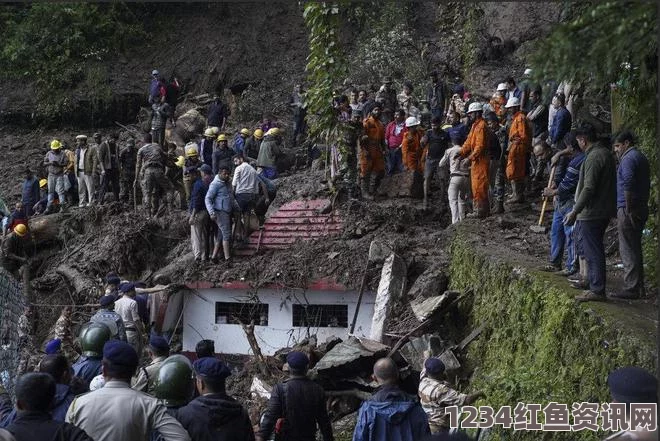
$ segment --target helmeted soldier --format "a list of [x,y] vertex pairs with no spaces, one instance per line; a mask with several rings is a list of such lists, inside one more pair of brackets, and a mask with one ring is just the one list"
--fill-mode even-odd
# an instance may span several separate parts
[[82,350],[82,355],[72,367],[75,376],[81,378],[84,382],[87,388],[92,379],[101,373],[103,348],[105,343],[111,338],[111,330],[103,323],[94,322],[89,324],[81,330],[80,338],[80,342]]
[[[176,354],[165,359],[162,363],[154,382],[154,386],[153,395],[160,400],[167,408],[167,413],[176,417],[176,411],[187,404],[192,399],[194,388],[192,364],[188,358],[180,354]],[[163,441],[164,439],[160,433],[157,432],[152,435],[152,441]]]
[[103,323],[111,330],[111,338],[127,341],[123,320],[120,315],[114,311],[114,304],[116,299],[114,295],[106,295],[101,298],[99,302],[101,307],[90,319],[90,322]]
[[151,360],[149,364],[139,369],[132,381],[131,387],[136,390],[153,394],[155,382],[162,364],[169,355],[169,342],[163,337],[154,335],[150,337],[148,348]]

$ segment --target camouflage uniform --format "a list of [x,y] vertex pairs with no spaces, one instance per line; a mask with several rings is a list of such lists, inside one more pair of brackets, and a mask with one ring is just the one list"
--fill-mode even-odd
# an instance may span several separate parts
[[445,412],[445,408],[449,406],[463,406],[467,398],[467,394],[462,394],[451,388],[447,382],[435,380],[427,377],[425,371],[423,371],[418,391],[420,402],[428,418],[430,428],[432,433],[440,432],[438,431],[449,429],[449,417]]
[[61,340],[61,348],[63,355],[65,355],[71,364],[79,357],[73,346],[73,338],[71,330],[72,324],[71,318],[63,313],[62,313],[55,323],[54,338]]
[[35,368],[39,360],[36,349],[33,343],[30,320],[26,314],[22,314],[19,318],[18,323],[18,348],[19,361],[17,369],[17,374],[18,376],[31,371]]
[[166,182],[165,172],[166,154],[158,144],[150,143],[152,144],[146,144],[139,149],[137,153],[137,161],[141,164],[142,176],[141,185],[143,200],[143,206],[149,215],[154,215],[157,213],[161,196],[167,187]]

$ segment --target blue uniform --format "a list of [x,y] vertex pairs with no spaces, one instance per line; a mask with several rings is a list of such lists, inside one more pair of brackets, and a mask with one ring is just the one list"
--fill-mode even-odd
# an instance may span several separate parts
[[101,358],[93,358],[82,356],[72,366],[73,371],[75,376],[82,378],[88,387],[92,379],[101,373],[102,362]]

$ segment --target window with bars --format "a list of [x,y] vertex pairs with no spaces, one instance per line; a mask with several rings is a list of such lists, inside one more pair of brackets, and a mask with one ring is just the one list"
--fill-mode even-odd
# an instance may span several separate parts
[[295,327],[348,327],[348,305],[332,305],[310,304],[293,304],[293,321],[292,325]]
[[215,324],[241,324],[239,323],[249,324],[253,321],[255,325],[268,326],[268,304],[258,303],[223,302],[216,302],[215,307]]

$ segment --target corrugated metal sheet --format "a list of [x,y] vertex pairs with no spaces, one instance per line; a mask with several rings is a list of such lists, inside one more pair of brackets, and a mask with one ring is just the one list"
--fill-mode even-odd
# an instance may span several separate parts
[[[331,203],[328,199],[318,199],[316,200],[298,200],[284,204],[278,211],[268,218],[265,222],[261,240],[260,250],[289,248],[296,240],[312,240],[339,234],[342,229],[342,222],[337,210],[326,214],[319,213]],[[249,238],[249,244],[244,248],[235,250],[235,254],[241,256],[250,256],[255,254],[259,241],[259,231],[254,231]]]

